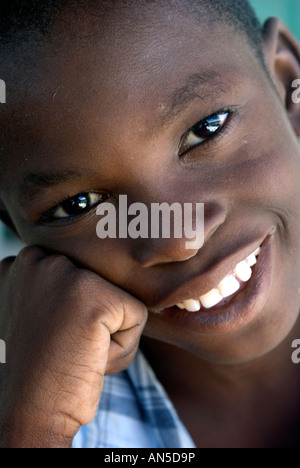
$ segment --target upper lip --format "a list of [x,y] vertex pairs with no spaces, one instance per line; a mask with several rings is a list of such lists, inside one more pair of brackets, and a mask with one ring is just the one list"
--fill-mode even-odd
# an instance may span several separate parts
[[254,241],[241,249],[228,255],[224,258],[218,260],[209,268],[199,275],[198,273],[191,276],[180,286],[164,297],[163,299],[151,304],[150,311],[158,312],[167,309],[171,308],[189,299],[199,299],[199,297],[207,293],[217,286],[232,269],[239,263],[244,260],[263,244],[265,237],[263,239]]

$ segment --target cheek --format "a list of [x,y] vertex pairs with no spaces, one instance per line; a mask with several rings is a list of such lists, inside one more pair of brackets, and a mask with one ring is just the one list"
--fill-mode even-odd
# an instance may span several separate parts
[[82,267],[90,270],[109,281],[120,287],[125,287],[126,281],[133,266],[128,255],[127,249],[122,240],[113,239],[101,240],[96,236],[96,228],[93,233],[77,238],[72,238],[65,241],[61,241],[52,247],[55,251],[66,255]]
[[250,155],[249,161],[245,166],[245,172],[244,176],[250,188],[249,195],[249,201],[254,207],[257,206],[257,210],[261,209],[271,216],[274,221],[275,226],[279,229],[282,241],[288,245],[292,245],[299,250],[300,228],[300,155],[299,146],[294,141],[294,139],[286,138],[282,135],[281,139],[273,142],[267,141],[263,141],[263,145],[260,149],[257,144],[253,144],[254,154],[260,154],[258,158],[252,160]]
[[278,220],[286,226],[290,221],[294,222],[300,219],[299,199],[300,195],[300,146],[294,136],[288,123],[283,116],[281,120],[270,123],[267,112],[256,125],[257,133],[245,134],[251,120],[249,117],[239,134],[239,141],[236,141],[235,148],[228,148],[215,169],[214,183],[215,187],[215,192],[219,198],[225,197],[236,205],[255,208],[258,213],[264,210],[277,216]]
[[82,220],[68,227],[62,227],[35,229],[23,229],[24,235],[23,237],[27,245],[37,245],[51,252],[60,254],[68,257],[78,266],[92,271],[100,276],[117,285],[123,285],[133,266],[130,262],[126,240],[112,239],[107,239],[103,240],[98,238],[96,229],[98,218],[95,214],[89,221]]

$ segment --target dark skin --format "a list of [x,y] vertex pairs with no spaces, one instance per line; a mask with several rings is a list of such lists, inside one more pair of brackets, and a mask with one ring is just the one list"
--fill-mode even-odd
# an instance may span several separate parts
[[[12,85],[11,102],[3,110],[6,126],[0,141],[6,152],[1,188],[2,218],[30,246],[16,258],[1,263],[1,330],[6,330],[7,353],[15,358],[3,369],[2,386],[0,421],[5,431],[4,446],[69,446],[79,427],[93,419],[99,398],[104,375],[126,368],[134,358],[143,331],[143,349],[198,447],[259,447],[294,446],[298,441],[300,380],[298,368],[291,361],[291,342],[300,336],[299,312],[300,232],[300,152],[297,138],[300,134],[300,110],[291,100],[291,82],[300,75],[300,49],[296,40],[278,20],[270,20],[265,29],[265,53],[273,82],[263,69],[246,40],[222,25],[213,30],[175,9],[169,22],[167,8],[147,6],[137,19],[133,10],[125,12],[122,18],[113,11],[100,32],[96,22],[77,23],[76,36],[63,48],[64,39],[72,33],[67,12],[57,22],[50,40],[39,49],[26,48],[26,68],[20,58],[12,65],[7,57],[4,79]],[[87,192],[110,196],[113,203],[119,194],[127,194],[129,202],[205,203],[205,247],[191,252],[185,249],[185,239],[109,239],[101,241],[96,237],[96,205],[75,219],[49,219],[49,211],[69,198]],[[208,327],[199,313],[194,320],[190,314],[165,310],[185,299],[202,295],[215,287],[226,274],[265,240],[272,239],[266,270],[269,278],[253,315],[236,325],[221,313]],[[231,115],[224,133],[179,155],[180,138],[192,126],[222,109]],[[178,90],[188,83],[194,97],[179,111]],[[177,96],[176,114],[166,123],[166,118]],[[133,27],[147,15],[147,25],[140,29]],[[90,38],[81,37],[88,23]],[[154,47],[158,30],[161,47]]]

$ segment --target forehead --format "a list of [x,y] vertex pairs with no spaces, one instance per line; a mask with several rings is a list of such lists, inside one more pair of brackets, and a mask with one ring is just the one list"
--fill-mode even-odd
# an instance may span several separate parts
[[[64,89],[73,92],[78,91],[77,102],[83,96],[85,100],[92,94],[99,91],[111,101],[111,93],[119,97],[122,93],[129,98],[141,96],[143,100],[146,90],[150,94],[161,89],[163,95],[175,85],[187,83],[187,77],[201,73],[203,93],[209,86],[214,86],[219,75],[232,74],[235,68],[241,68],[241,63],[235,64],[233,59],[235,55],[246,53],[246,41],[234,35],[223,25],[213,27],[205,17],[199,25],[199,20],[187,13],[186,3],[162,2],[142,2],[142,8],[134,1],[132,7],[121,8],[124,2],[111,2],[111,7],[99,13],[92,10],[84,13],[79,8],[63,12],[56,23],[51,35],[45,42],[24,39],[13,61],[11,56],[6,64],[12,73],[8,78],[11,82],[12,88],[18,90],[26,98],[32,98],[31,103],[35,104],[35,97],[49,99],[49,93],[55,100],[62,94],[69,94],[58,91]],[[215,59],[219,60],[217,66],[213,66]],[[226,51],[226,58],[220,60]],[[227,61],[230,54],[232,60]]]

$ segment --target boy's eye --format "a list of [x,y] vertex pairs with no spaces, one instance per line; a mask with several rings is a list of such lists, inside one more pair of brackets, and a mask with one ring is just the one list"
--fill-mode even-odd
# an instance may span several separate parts
[[181,142],[180,149],[180,154],[184,153],[187,150],[203,143],[209,139],[213,137],[222,130],[225,125],[230,114],[229,112],[220,112],[209,117],[199,122],[188,131],[184,136]]
[[90,209],[97,204],[105,202],[110,196],[102,194],[90,192],[77,195],[65,201],[53,209],[44,216],[47,218],[51,218],[52,220],[59,219],[64,219],[74,217],[82,214],[86,212]]

